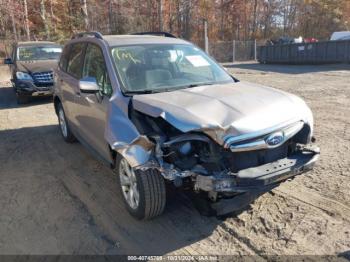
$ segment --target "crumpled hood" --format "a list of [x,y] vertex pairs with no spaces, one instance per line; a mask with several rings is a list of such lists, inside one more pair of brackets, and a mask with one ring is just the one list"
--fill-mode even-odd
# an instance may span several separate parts
[[56,60],[31,60],[29,61],[17,61],[17,67],[18,71],[31,73],[42,72],[54,71],[56,69],[58,65],[58,61]]
[[200,130],[206,133],[222,145],[225,136],[230,135],[241,135],[260,131],[296,121],[303,121],[310,124],[312,129],[313,122],[312,113],[303,100],[291,94],[272,88],[245,82],[237,82],[239,83],[219,85],[203,86],[169,92],[140,95],[133,96],[133,103],[134,109],[144,113],[153,117],[161,117],[178,129],[184,132]]

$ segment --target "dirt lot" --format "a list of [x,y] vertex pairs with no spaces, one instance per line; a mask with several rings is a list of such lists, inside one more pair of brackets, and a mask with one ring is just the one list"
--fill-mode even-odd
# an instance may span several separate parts
[[115,185],[115,178],[108,168],[96,160],[78,143],[71,145],[64,143],[59,134],[56,117],[50,100],[40,100],[24,106],[17,106],[13,90],[9,87],[7,67],[0,68],[0,254],[180,254],[258,254],[263,256],[269,254],[349,254],[350,242],[350,66],[343,65],[331,66],[276,66],[252,64],[228,65],[230,71],[240,79],[264,84],[285,90],[303,97],[312,108],[315,118],[315,135],[322,150],[322,157],[314,171],[285,183],[274,191],[259,198],[248,210],[222,220],[200,216],[189,199],[181,193],[176,194],[169,202],[164,215],[151,221],[143,222],[137,221],[125,212]]

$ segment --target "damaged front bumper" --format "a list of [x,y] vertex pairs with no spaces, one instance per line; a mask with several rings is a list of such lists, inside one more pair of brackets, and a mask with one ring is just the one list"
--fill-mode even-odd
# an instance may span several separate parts
[[220,174],[215,176],[207,176],[199,175],[196,177],[195,188],[203,191],[223,193],[240,193],[257,191],[258,192],[265,192],[269,191],[280,183],[295,176],[311,170],[315,164],[319,157],[320,152],[319,148],[314,146],[314,147],[303,148],[292,156],[267,164],[242,170],[237,173]]
[[234,174],[230,174],[215,176],[197,176],[195,187],[198,189],[212,193],[235,193],[235,197],[221,199],[210,204],[211,209],[219,216],[242,210],[249,205],[256,199],[265,193],[270,191],[276,187],[282,182],[295,176],[311,170],[314,166],[320,155],[320,151],[318,147],[314,147],[310,148],[306,148],[291,156],[271,163],[256,167],[246,169]]

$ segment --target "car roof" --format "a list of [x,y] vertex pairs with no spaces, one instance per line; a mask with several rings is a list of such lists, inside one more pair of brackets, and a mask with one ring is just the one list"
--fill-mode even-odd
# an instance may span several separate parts
[[349,36],[350,36],[350,31],[340,31],[338,32],[334,32],[331,36],[331,40],[339,40],[344,37]]
[[24,42],[19,42],[18,41],[17,46],[33,46],[50,45],[55,45],[59,46],[59,44],[53,42],[47,41],[26,41]]
[[177,38],[160,36],[146,35],[104,35],[103,38],[108,44],[110,46],[119,46],[128,45],[147,44],[190,44],[190,43],[184,40]]

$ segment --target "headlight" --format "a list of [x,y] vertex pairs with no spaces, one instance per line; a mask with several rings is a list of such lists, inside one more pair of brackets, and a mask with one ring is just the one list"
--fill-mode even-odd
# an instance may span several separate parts
[[16,76],[18,80],[20,80],[33,81],[33,79],[28,73],[20,72],[16,72]]
[[191,149],[192,149],[191,144],[190,142],[186,142],[184,143],[180,146],[179,147],[178,149],[179,151],[182,155],[186,155],[190,153]]

